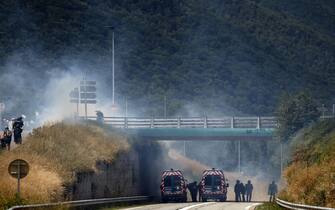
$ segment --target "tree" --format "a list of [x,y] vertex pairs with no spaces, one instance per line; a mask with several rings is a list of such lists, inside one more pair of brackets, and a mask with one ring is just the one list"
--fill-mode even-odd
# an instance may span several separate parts
[[280,99],[279,105],[276,112],[278,119],[279,126],[277,130],[277,135],[281,141],[286,141],[295,133],[302,128],[317,120],[320,116],[320,112],[318,111],[316,103],[308,92],[301,92],[294,95],[290,95],[287,93],[283,94]]

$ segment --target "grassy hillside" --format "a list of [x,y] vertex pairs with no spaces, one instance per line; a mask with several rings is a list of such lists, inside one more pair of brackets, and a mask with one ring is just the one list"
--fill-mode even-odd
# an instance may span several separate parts
[[[334,76],[335,39],[332,35],[335,5],[327,0],[306,2],[301,0],[289,1],[273,1],[251,0],[236,1],[228,0],[192,0],[188,1],[178,0],[167,1],[151,0],[119,0],[111,1],[99,0],[95,1],[77,0],[44,2],[39,0],[20,1],[16,0],[0,2],[0,59],[2,76],[5,75],[0,87],[0,94],[4,99],[18,100],[9,112],[25,110],[28,115],[44,102],[39,97],[50,77],[50,72],[69,71],[74,68],[87,71],[91,78],[95,78],[104,86],[99,90],[109,90],[111,78],[109,49],[111,44],[111,32],[105,25],[115,25],[117,101],[123,101],[123,97],[127,95],[129,102],[129,110],[136,110],[143,115],[162,115],[164,95],[168,98],[168,115],[195,115],[223,113],[272,114],[279,95],[284,91],[293,92],[305,89],[310,90],[320,103],[331,103],[330,99],[335,89]],[[15,70],[20,69],[14,79],[25,88],[17,88],[15,83],[5,78]],[[9,96],[5,91],[9,88],[13,90]],[[319,31],[319,24],[323,29]],[[107,91],[106,95],[112,94]]]
[[287,183],[286,189],[282,192],[281,196],[285,199],[295,202],[299,202],[314,205],[331,207],[335,207],[335,189],[334,185],[335,181],[335,164],[334,160],[335,156],[335,120],[331,120],[323,121],[302,130],[293,140],[292,144],[293,152],[292,161],[289,166],[285,169],[285,176]]
[[0,160],[1,164],[0,169],[0,209],[5,207],[7,204],[12,202],[16,192],[16,180],[9,176],[7,170],[8,164],[13,160],[19,158],[26,160],[30,165],[30,171],[28,176],[22,180],[22,196],[26,201],[31,203],[53,201],[61,200],[63,196],[64,184],[73,181],[73,173],[76,171],[95,170],[95,164],[97,160],[113,161],[119,151],[127,150],[128,146],[126,139],[121,137],[108,135],[103,129],[94,126],[74,125],[63,123],[58,123],[54,125],[46,125],[40,128],[35,129],[26,139],[22,146],[20,146],[9,152],[5,151],[0,153]]

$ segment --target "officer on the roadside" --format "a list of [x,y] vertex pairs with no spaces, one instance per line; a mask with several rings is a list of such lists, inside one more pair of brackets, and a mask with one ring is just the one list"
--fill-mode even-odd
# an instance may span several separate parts
[[242,200],[241,201],[245,202],[246,201],[245,198],[246,189],[244,184],[241,182],[240,185],[240,189]]
[[191,194],[192,202],[197,202],[197,200],[198,186],[196,180],[195,182],[188,184],[187,186]]
[[269,199],[270,202],[274,202],[275,200],[276,195],[278,191],[278,188],[276,184],[275,185],[275,181],[271,181],[273,182],[269,185],[268,190],[268,195],[270,196]]
[[246,198],[247,202],[250,202],[252,198],[253,185],[252,185],[250,180],[249,179],[246,185],[245,184],[246,192]]
[[241,195],[240,186],[240,182],[241,181],[237,180],[235,186],[234,185],[235,199],[236,203],[237,202],[241,201]]

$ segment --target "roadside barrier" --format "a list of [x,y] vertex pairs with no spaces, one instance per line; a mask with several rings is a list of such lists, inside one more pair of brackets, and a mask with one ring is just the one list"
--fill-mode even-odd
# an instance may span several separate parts
[[314,209],[319,210],[335,210],[334,208],[323,207],[313,206],[312,206],[301,204],[289,203],[291,202],[284,201],[277,198],[276,201],[277,204],[283,207],[288,209],[299,210],[316,210]]
[[53,203],[40,204],[24,205],[11,207],[9,210],[33,209],[37,208],[58,207],[64,206],[65,207],[71,207],[86,206],[97,205],[115,203],[130,202],[128,203],[137,202],[141,202],[150,201],[152,197],[148,196],[131,196],[133,197],[128,197],[108,198],[97,199],[81,200],[72,201]]

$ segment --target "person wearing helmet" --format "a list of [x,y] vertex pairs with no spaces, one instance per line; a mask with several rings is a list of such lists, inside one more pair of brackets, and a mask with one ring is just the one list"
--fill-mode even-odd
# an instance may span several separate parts
[[236,202],[240,202],[241,200],[241,193],[240,180],[237,180],[235,186],[234,185],[235,200]]
[[269,185],[268,190],[268,195],[270,196],[269,199],[270,202],[275,202],[276,195],[278,191],[278,188],[276,184],[275,185],[275,181],[271,181],[273,182]]
[[247,202],[250,202],[252,198],[253,185],[252,185],[250,180],[249,179],[246,185],[245,184],[246,190]]
[[23,129],[24,124],[23,121],[23,117],[20,117],[16,119],[13,122],[14,140],[14,142],[17,144],[22,144],[22,134],[21,136]]
[[3,135],[4,141],[8,151],[10,151],[10,147],[12,138],[12,132],[8,129],[10,128],[6,127],[3,133],[4,133]]

